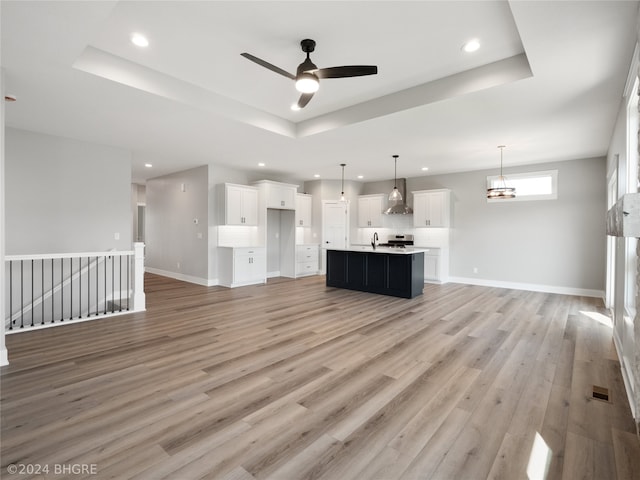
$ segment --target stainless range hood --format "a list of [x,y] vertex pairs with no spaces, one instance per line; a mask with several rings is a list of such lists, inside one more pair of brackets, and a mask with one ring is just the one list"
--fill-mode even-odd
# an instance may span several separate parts
[[389,206],[383,213],[387,215],[396,214],[406,215],[407,214],[413,214],[413,210],[405,203],[406,197],[406,179],[401,178],[396,180],[396,185],[402,196],[403,200],[395,202],[390,202]]

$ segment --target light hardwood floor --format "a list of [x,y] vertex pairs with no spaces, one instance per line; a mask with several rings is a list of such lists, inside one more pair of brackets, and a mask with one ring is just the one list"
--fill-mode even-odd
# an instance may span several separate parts
[[[454,284],[425,286],[424,295],[411,300],[326,288],[322,276],[293,280],[277,279],[264,285],[232,289],[203,287],[147,274],[147,312],[7,336],[11,365],[2,368],[2,478],[42,478],[25,474],[7,475],[8,464],[49,466],[49,478],[224,479],[361,479],[525,479],[535,437],[543,447],[534,464],[543,468],[548,454],[548,479],[640,479],[640,446],[625,394],[609,328],[596,318],[605,312],[600,301],[588,298]],[[52,475],[54,468],[71,464],[95,467],[97,474]],[[592,385],[610,388],[610,403],[591,399]]]

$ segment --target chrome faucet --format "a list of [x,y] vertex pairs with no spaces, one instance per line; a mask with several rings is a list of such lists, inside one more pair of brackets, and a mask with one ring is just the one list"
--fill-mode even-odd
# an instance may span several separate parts
[[378,235],[377,232],[374,232],[373,239],[372,237],[371,244],[373,249],[375,250],[376,248],[376,242],[379,241]]

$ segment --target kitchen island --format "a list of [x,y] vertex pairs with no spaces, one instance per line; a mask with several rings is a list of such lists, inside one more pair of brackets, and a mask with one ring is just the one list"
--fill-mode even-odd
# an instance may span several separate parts
[[341,249],[327,249],[326,283],[327,287],[335,287],[407,298],[413,298],[422,294],[424,283],[424,255],[425,249],[415,248],[389,248],[379,247],[375,248],[354,246],[349,248]]

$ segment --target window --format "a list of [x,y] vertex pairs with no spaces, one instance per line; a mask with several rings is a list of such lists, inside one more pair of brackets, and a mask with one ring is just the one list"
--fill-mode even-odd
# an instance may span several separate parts
[[[487,199],[488,202],[524,201],[557,199],[557,184],[558,170],[547,171],[520,173],[505,175],[506,187],[514,187],[516,191],[516,197],[512,199]],[[487,188],[493,188],[502,186],[502,180],[497,176],[487,176]]]
[[[638,162],[637,158],[639,121],[638,116],[638,78],[635,79],[627,105],[627,137],[626,142],[627,148],[627,152],[625,164],[626,176],[627,176],[626,193],[634,193],[638,191]],[[638,260],[637,251],[638,239],[631,237],[625,237],[625,285],[624,289],[625,293],[624,301],[625,309],[625,315],[632,319],[636,317],[636,297],[637,291],[636,280]],[[618,158],[619,163],[622,163]]]

